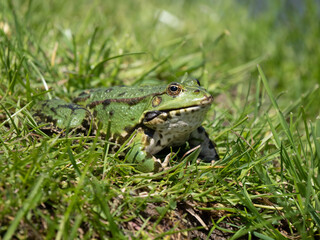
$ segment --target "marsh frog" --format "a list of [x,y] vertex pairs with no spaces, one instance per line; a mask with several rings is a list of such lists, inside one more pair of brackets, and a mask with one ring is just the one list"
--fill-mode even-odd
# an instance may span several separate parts
[[173,82],[167,85],[116,86],[108,88],[99,88],[84,91],[71,103],[56,99],[39,102],[33,107],[35,120],[39,123],[47,123],[46,127],[61,131],[68,129],[80,129],[84,131],[92,128],[92,132],[99,131],[100,135],[110,136],[110,140],[118,145],[127,141],[131,148],[127,153],[126,157],[129,162],[134,163],[137,169],[143,172],[157,172],[164,168],[167,163],[162,162],[153,155],[167,147],[184,145],[188,141],[191,147],[200,145],[200,158],[207,162],[219,159],[214,145],[201,125],[213,101],[213,97],[200,85],[198,80],[186,77],[180,82]]

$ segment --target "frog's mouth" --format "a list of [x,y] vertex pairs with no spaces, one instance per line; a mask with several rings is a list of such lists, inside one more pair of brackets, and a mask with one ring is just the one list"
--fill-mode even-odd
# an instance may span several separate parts
[[157,110],[153,111],[150,111],[145,114],[143,122],[147,122],[151,121],[156,118],[162,114],[168,116],[173,115],[180,116],[180,114],[191,113],[195,113],[196,115],[196,112],[204,108],[208,108],[209,109],[210,104],[207,104],[203,105],[199,105],[191,106],[184,108],[178,108],[165,110],[161,111]]
[[168,113],[172,113],[176,112],[176,115],[178,115],[182,113],[194,112],[194,113],[199,110],[205,108],[209,108],[209,107],[213,101],[213,97],[211,95],[209,96],[204,98],[200,103],[196,105],[192,105],[185,108],[175,108],[163,110],[159,110],[151,111],[147,112],[144,117],[144,122],[148,122],[152,120],[162,114],[164,114],[171,115]]

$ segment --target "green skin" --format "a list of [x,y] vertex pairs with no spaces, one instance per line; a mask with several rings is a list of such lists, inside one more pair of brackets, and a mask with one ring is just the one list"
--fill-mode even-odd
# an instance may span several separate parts
[[212,103],[212,97],[205,89],[200,86],[198,81],[190,78],[184,78],[181,83],[172,83],[168,85],[152,86],[117,86],[109,88],[101,88],[84,91],[71,104],[61,100],[49,100],[38,103],[33,109],[35,118],[38,123],[48,123],[43,129],[49,129],[56,132],[64,131],[66,129],[81,129],[85,131],[91,127],[94,133],[98,128],[101,135],[106,135],[109,127],[110,138],[113,142],[121,144],[128,140],[131,147],[126,157],[127,161],[134,163],[137,169],[144,172],[156,172],[165,168],[167,164],[152,156],[166,147],[183,145],[187,141],[193,146],[201,145],[201,157],[206,161],[218,160],[214,145],[210,140],[201,125],[206,113]]

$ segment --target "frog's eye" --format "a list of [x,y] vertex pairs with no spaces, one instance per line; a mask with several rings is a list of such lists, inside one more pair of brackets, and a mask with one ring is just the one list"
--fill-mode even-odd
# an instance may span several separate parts
[[175,96],[179,94],[181,91],[181,85],[176,83],[174,83],[170,84],[167,88],[167,94],[171,96]]

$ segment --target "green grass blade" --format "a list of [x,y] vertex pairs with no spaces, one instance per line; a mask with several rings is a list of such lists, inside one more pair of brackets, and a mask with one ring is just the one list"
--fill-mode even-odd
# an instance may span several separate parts
[[114,239],[124,239],[124,236],[121,231],[118,227],[110,211],[109,204],[105,199],[104,194],[101,187],[100,186],[101,183],[95,178],[93,178],[92,185],[95,195],[95,196],[97,199],[103,212],[107,218],[109,225],[110,230]]
[[274,240],[274,238],[272,238],[263,234],[259,233],[254,231],[253,234],[255,236],[259,238],[259,239],[266,240]]
[[295,145],[293,139],[290,129],[287,124],[281,111],[275,98],[264,73],[259,65],[258,66],[258,70],[265,88],[275,110],[276,110],[280,123],[282,127],[286,133],[291,144],[293,146]]
[[96,64],[95,65],[92,69],[91,68],[90,74],[94,73],[96,69],[100,68],[103,64],[111,60],[124,57],[127,56],[135,55],[148,54],[145,52],[133,52],[131,53],[127,53],[114,56],[106,58]]
[[81,176],[81,172],[75,160],[71,150],[70,148],[69,141],[68,142],[67,150],[69,158],[76,172],[79,177]]
[[158,63],[156,64],[140,76],[134,83],[134,84],[138,84],[141,83],[142,80],[152,72],[156,70],[159,67],[169,60],[177,50],[183,46],[186,42],[183,38],[178,45],[164,58]]
[[35,71],[40,78],[45,89],[48,96],[48,99],[52,99],[52,97],[49,91],[49,88],[46,81],[44,77],[41,73],[37,66],[35,65],[31,59],[29,59],[28,63],[32,66]]
[[308,210],[312,218],[318,227],[319,230],[320,228],[320,217],[317,211],[313,208],[311,204],[308,204]]
[[36,204],[42,194],[41,188],[45,179],[47,179],[43,175],[38,178],[33,187],[27,199],[23,202],[22,206],[18,212],[14,219],[11,223],[7,231],[4,236],[3,240],[10,240],[14,234],[17,228],[19,223],[21,220],[26,214],[30,209],[30,208]]
[[98,31],[98,27],[95,27],[94,31],[89,41],[89,46],[86,62],[86,72],[89,73],[90,69],[90,62],[93,51],[93,48],[96,37]]

